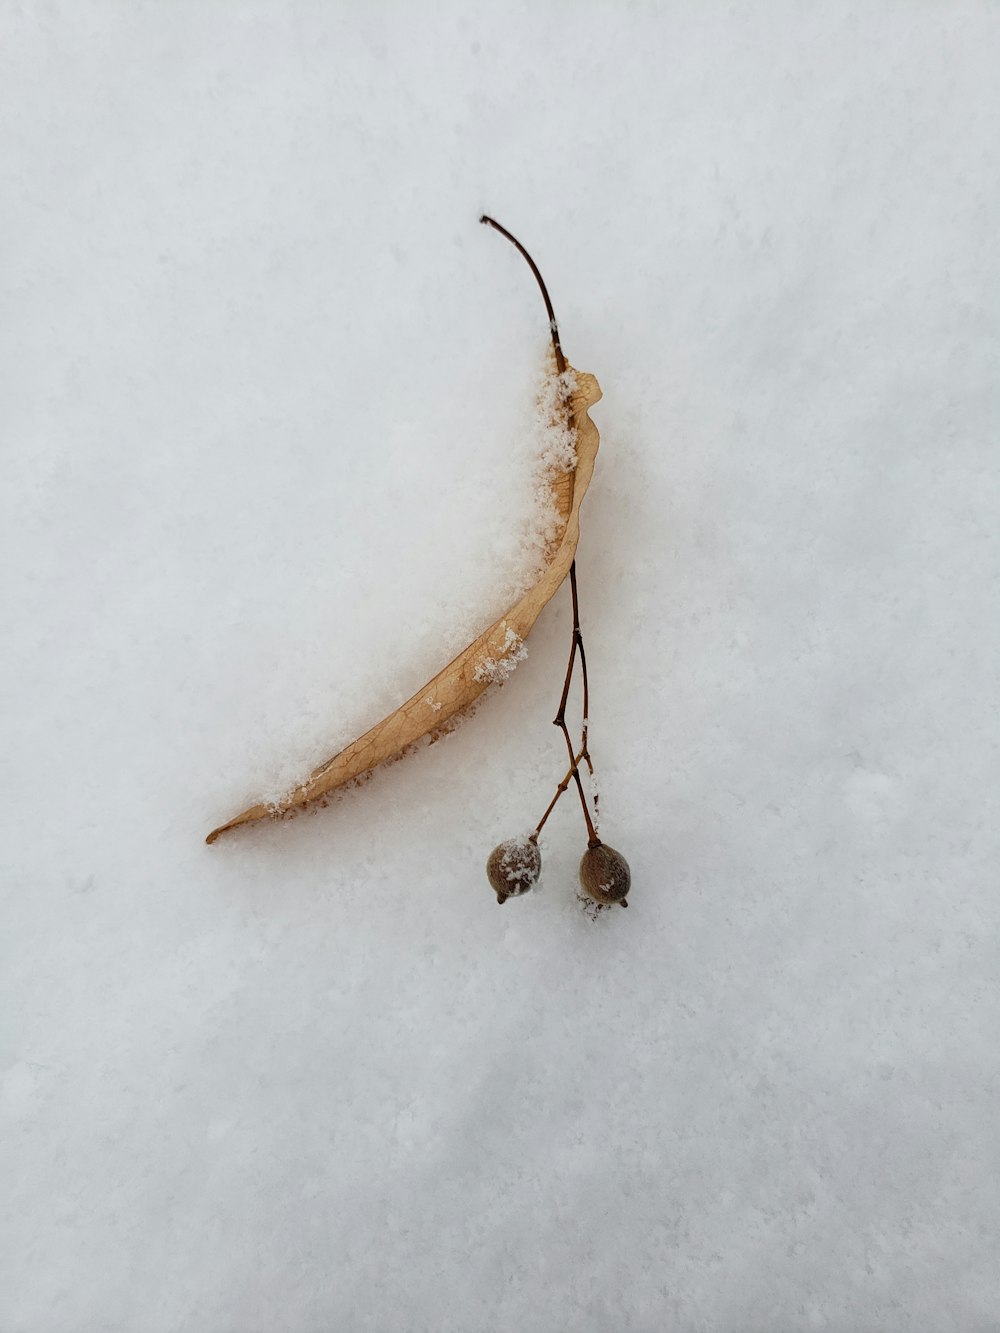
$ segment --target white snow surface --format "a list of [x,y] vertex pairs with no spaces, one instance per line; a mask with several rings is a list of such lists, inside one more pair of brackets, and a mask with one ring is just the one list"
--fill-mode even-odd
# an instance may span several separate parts
[[[1000,1327],[998,1064],[1000,508],[1000,10],[992,4],[411,4],[9,2],[0,45],[3,731],[0,1327],[6,1333],[310,1333],[363,1330],[978,1330]],[[481,211],[518,234],[545,273],[572,364],[599,376],[601,444],[578,560],[603,834],[632,864],[630,906],[589,919],[574,895],[585,834],[572,789],[545,826],[542,889],[498,907],[483,869],[490,848],[538,819],[567,764],[554,716],[570,644],[569,588],[542,614],[518,671],[463,726],[314,814],[203,845],[209,828],[298,778],[407,697],[506,607],[530,557],[531,425],[549,329],[530,271]]]

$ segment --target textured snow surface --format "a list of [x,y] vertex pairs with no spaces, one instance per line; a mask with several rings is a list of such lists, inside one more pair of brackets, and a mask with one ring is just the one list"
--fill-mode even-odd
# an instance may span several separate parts
[[[998,652],[1000,648],[1000,10],[993,4],[556,4],[411,4],[10,2],[0,42],[2,876],[0,1328],[6,1333],[663,1330],[977,1330],[1000,1327]],[[538,819],[567,763],[554,717],[569,647],[568,589],[539,618],[526,660],[460,729],[311,816],[203,845],[208,829],[305,773],[415,690],[508,604],[531,562],[534,397],[548,339],[544,308],[524,261],[477,217],[486,210],[525,241],[547,278],[571,362],[600,378],[602,450],[584,510],[579,570],[604,835],[632,864],[630,906],[590,921],[574,897],[584,829],[570,790],[545,827],[543,888],[499,907],[483,872],[488,850]]]

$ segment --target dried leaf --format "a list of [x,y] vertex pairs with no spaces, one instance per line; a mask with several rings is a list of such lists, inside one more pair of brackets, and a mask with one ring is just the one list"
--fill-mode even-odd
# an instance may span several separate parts
[[492,683],[503,681],[524,654],[523,643],[541,611],[567,576],[578,546],[580,505],[592,477],[600,437],[588,410],[601,399],[601,391],[594,376],[569,370],[575,381],[570,397],[577,461],[574,469],[556,475],[551,482],[552,499],[560,520],[561,534],[554,540],[551,558],[539,580],[521,599],[399,708],[314,771],[309,778],[276,803],[253,806],[207,835],[208,844],[230,829],[270,817],[276,817],[327,794],[401,754],[426,735],[439,731],[447,722],[475,702]]

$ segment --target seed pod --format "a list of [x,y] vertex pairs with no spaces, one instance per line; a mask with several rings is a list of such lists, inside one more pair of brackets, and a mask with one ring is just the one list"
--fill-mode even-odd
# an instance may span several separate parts
[[586,894],[598,904],[607,905],[618,903],[627,907],[626,899],[630,888],[631,878],[628,863],[620,853],[606,844],[598,843],[588,848],[581,860],[579,874],[581,885]]
[[537,884],[541,869],[541,857],[534,835],[508,839],[497,846],[489,856],[486,867],[488,879],[496,893],[498,904],[504,903],[508,897],[525,893]]

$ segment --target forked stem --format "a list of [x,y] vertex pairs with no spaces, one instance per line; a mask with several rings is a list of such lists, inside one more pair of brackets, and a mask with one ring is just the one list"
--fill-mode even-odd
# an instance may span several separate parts
[[580,762],[584,758],[582,750],[577,755],[561,782],[557,786],[556,791],[547,808],[531,836],[531,840],[536,841],[548,818],[561,796],[567,789]]
[[[571,780],[575,780],[591,848],[601,844],[589,809],[579,771],[579,760],[585,761],[592,776],[594,771],[588,747],[589,709],[589,686],[585,652],[579,617],[579,605],[575,558],[569,570],[573,611],[572,645],[563,690],[554,724],[561,729],[566,741],[570,762],[570,768],[535,830],[536,837]],[[490,226],[510,241],[527,262],[541,291],[549,320],[551,340],[558,375],[565,374],[566,362],[561,346],[556,318],[546,285],[536,264],[523,245],[505,228],[490,216],[483,214],[479,222]],[[583,689],[583,722],[580,754],[574,756],[573,745],[565,719],[565,714],[577,651],[580,657]],[[571,431],[575,428],[574,412],[568,394],[565,401]]]
[[583,641],[579,618],[579,603],[575,564],[575,560],[570,569],[570,577],[573,612],[573,626],[571,651],[558,711],[553,723],[562,730],[567,745],[573,776],[576,783],[587,828],[590,847],[601,844],[587,804],[577,762],[574,757],[572,741],[565,719],[565,714],[576,656],[579,650],[583,678],[584,710],[583,732],[581,753],[588,763],[588,767],[593,771],[587,746],[589,690]]

